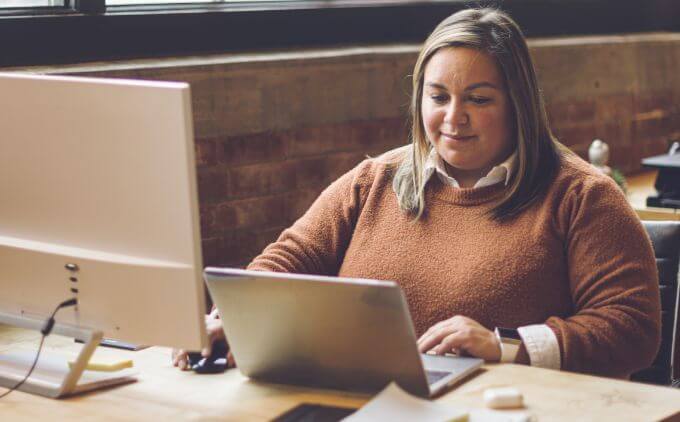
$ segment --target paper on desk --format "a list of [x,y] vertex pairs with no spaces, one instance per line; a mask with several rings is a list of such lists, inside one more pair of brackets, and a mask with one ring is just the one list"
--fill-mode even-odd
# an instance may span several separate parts
[[437,422],[449,421],[462,422],[468,421],[468,412],[454,407],[414,397],[404,391],[393,382],[389,385],[370,401],[355,413],[344,419],[345,422],[372,422],[378,420],[388,420],[394,422],[406,421]]
[[349,422],[372,422],[378,420],[387,420],[395,422],[405,421],[440,422],[528,422],[533,420],[528,412],[504,412],[485,409],[468,409],[418,398],[406,393],[393,382],[389,385],[359,410],[342,421]]

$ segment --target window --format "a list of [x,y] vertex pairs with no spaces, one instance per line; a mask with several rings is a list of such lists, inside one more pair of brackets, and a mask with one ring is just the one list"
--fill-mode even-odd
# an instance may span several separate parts
[[529,37],[557,35],[623,33],[647,31],[680,31],[680,4],[666,0],[625,1],[615,0],[221,0],[0,0],[0,40],[21,40],[0,43],[0,67],[66,63],[129,58],[300,48],[315,48],[333,45],[355,45],[422,42],[438,22],[452,13],[473,4],[497,4],[511,14]]
[[157,4],[162,3],[166,4],[181,3],[220,3],[225,0],[162,0],[154,2],[147,0],[106,0],[106,5],[123,5],[146,4]]
[[65,7],[65,0],[5,0],[0,3],[0,8],[21,8],[44,7]]
[[[251,1],[249,0],[160,0],[156,1],[146,0],[106,0],[107,6],[127,5],[131,5],[168,4],[178,4],[201,3],[221,3],[236,2]],[[254,0],[257,1],[273,1],[271,0]],[[275,1],[288,1],[286,0],[272,0]]]

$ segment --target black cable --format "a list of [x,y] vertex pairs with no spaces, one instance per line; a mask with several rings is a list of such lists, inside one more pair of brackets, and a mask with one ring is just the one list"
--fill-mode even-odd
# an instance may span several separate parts
[[73,306],[77,305],[77,299],[73,298],[60,303],[54,310],[49,318],[45,322],[41,331],[42,336],[36,356],[30,369],[24,378],[6,392],[0,395],[0,400],[23,385],[33,372],[38,362],[46,336],[49,335],[52,330],[55,323],[54,317],[59,310],[64,307]]

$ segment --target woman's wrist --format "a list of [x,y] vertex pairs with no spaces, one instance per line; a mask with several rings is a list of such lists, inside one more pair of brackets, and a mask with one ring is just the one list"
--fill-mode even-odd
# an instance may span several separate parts
[[522,344],[522,340],[517,329],[510,328],[495,327],[494,333],[500,347],[500,356],[499,361],[502,363],[515,363],[517,359],[518,351]]
[[531,364],[530,359],[530,357],[524,343],[522,343],[519,348],[517,355],[515,359],[515,363],[520,364],[529,365]]

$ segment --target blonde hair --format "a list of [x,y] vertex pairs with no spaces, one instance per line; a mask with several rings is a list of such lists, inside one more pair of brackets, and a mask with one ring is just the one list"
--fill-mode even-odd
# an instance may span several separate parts
[[526,42],[518,25],[507,15],[499,10],[486,8],[463,10],[448,17],[437,26],[425,42],[415,65],[413,76],[413,88],[410,109],[411,131],[411,145],[402,150],[400,162],[394,174],[393,185],[401,209],[411,214],[418,220],[425,210],[425,186],[427,182],[423,176],[424,166],[432,147],[426,136],[421,111],[425,68],[432,56],[442,48],[453,47],[467,47],[486,53],[495,59],[504,77],[513,114],[518,156],[516,170],[503,197],[491,211],[492,217],[498,221],[515,216],[530,205],[545,189],[552,179],[559,164],[560,148],[550,129],[542,96],[538,87],[536,75]]

